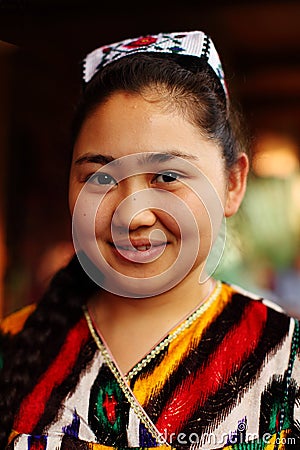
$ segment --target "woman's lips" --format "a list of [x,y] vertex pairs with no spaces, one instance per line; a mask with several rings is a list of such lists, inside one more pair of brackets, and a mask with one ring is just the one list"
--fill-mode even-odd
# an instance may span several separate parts
[[137,241],[130,241],[131,245],[127,241],[122,242],[118,241],[111,244],[114,251],[116,255],[125,259],[125,260],[137,263],[148,263],[153,261],[159,257],[163,252],[165,248],[168,243],[166,242],[157,241],[151,242],[143,240]]

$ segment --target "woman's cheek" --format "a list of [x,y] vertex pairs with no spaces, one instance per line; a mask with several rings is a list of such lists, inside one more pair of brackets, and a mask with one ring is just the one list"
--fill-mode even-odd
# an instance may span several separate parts
[[155,212],[159,221],[163,227],[176,237],[180,237],[180,232],[182,219],[180,216],[180,212],[179,210],[179,214],[175,216],[173,212],[168,211],[168,206],[166,206],[165,210],[161,209],[154,210],[156,211]]
[[98,210],[95,218],[94,227],[94,231],[97,239],[107,237],[111,234],[112,213],[111,212],[108,208],[104,208],[102,205]]

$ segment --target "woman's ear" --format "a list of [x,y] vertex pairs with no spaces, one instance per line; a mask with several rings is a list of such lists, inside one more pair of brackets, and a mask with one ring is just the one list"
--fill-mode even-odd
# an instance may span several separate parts
[[249,161],[247,156],[245,153],[241,153],[238,158],[237,162],[230,169],[228,180],[228,185],[227,196],[224,211],[225,217],[229,217],[233,215],[237,212],[242,201],[245,193],[247,181],[247,177],[249,169]]

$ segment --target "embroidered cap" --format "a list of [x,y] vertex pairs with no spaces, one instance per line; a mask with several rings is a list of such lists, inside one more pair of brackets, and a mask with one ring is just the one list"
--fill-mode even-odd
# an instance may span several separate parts
[[131,54],[142,52],[150,52],[165,53],[194,56],[198,57],[206,61],[213,70],[219,79],[224,90],[225,94],[228,100],[228,93],[225,81],[223,68],[218,54],[214,45],[210,37],[201,31],[161,33],[155,35],[149,35],[125,40],[100,47],[96,49],[87,55],[83,62],[83,78],[85,83],[88,83],[99,70],[111,62]]

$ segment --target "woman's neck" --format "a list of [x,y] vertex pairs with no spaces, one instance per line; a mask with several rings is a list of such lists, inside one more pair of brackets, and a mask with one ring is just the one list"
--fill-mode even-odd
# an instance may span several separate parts
[[103,291],[92,298],[88,303],[89,310],[98,329],[123,373],[127,372],[167,334],[172,329],[208,298],[214,289],[215,281],[211,279],[202,284],[193,282],[194,289],[191,289],[191,280],[184,279],[180,284],[171,290],[154,297],[144,298],[133,298],[121,297]]
[[124,321],[128,315],[128,319],[140,320],[142,321],[148,317],[158,317],[165,323],[168,316],[171,322],[173,317],[175,323],[200,305],[210,294],[214,288],[215,282],[211,277],[205,282],[200,284],[194,280],[194,276],[190,276],[193,280],[187,277],[178,285],[174,288],[168,291],[152,297],[141,298],[120,296],[114,294],[106,291],[100,291],[89,301],[89,305],[96,317],[97,323],[103,322],[109,319],[110,323]]

